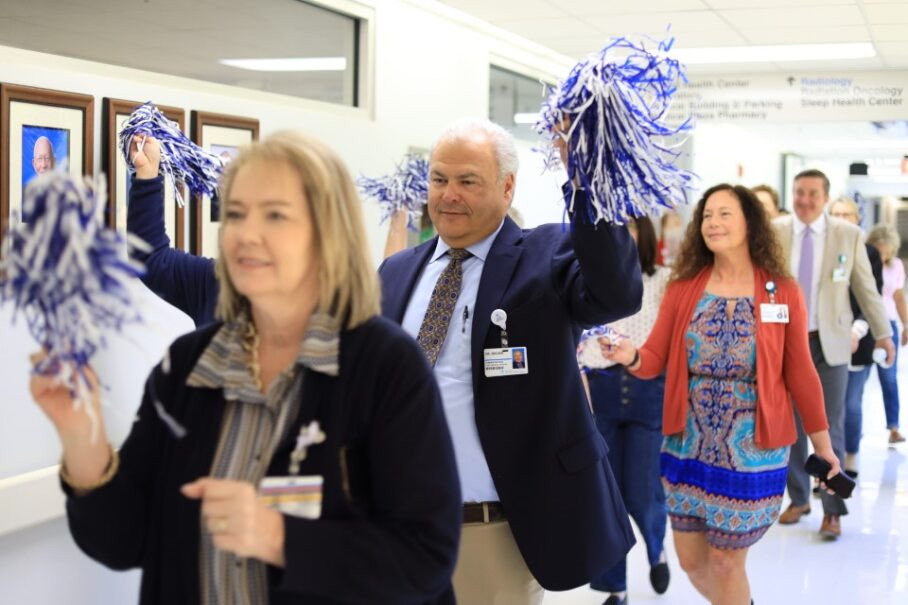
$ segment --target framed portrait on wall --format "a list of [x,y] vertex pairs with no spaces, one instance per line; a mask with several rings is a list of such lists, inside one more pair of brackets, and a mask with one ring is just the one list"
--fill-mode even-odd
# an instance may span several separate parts
[[[105,97],[103,101],[102,114],[102,164],[107,174],[108,190],[108,224],[116,229],[122,234],[126,234],[127,207],[129,192],[131,182],[126,162],[119,148],[119,134],[128,120],[131,113],[143,103]],[[165,182],[164,215],[166,233],[173,248],[186,249],[185,209],[178,206],[175,193],[169,182]],[[159,105],[155,106],[170,120],[176,122],[181,130],[185,130],[185,111],[181,108]]]
[[88,95],[10,84],[0,83],[0,168],[0,238],[9,226],[11,216],[21,218],[24,187],[31,179],[50,170],[60,170],[75,176],[93,174],[93,120],[94,98]]
[[[233,159],[241,147],[259,139],[259,121],[255,119],[197,111],[191,111],[191,139],[202,148],[221,156],[226,161]],[[203,195],[200,199],[196,199],[191,212],[192,224],[190,241],[192,254],[213,258],[217,256],[217,242],[220,219],[220,204],[217,196],[213,199]]]

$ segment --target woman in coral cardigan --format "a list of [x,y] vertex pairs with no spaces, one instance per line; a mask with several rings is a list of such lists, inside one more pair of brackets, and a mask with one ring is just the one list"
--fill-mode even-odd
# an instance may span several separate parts
[[806,308],[797,284],[788,274],[781,251],[758,199],[746,187],[721,184],[707,190],[696,207],[651,335],[639,351],[627,338],[616,342],[600,339],[604,356],[626,366],[631,373],[642,378],[655,377],[666,371],[661,468],[669,513],[680,563],[697,589],[714,604],[743,605],[751,601],[745,565],[747,551],[778,517],[785,487],[789,447],[796,437],[791,398],[818,455],[833,465],[829,477],[839,472],[839,463],[831,447],[820,382],[809,354]]

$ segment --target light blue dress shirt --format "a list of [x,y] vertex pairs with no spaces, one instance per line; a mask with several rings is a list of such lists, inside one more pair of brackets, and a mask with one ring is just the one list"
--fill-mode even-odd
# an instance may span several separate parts
[[[466,248],[472,255],[463,261],[461,291],[434,369],[453,443],[464,502],[498,501],[499,499],[480,441],[475,421],[471,350],[471,329],[476,298],[484,264],[490,249],[504,222],[484,240]],[[418,279],[403,318],[402,328],[415,339],[418,334],[437,280],[450,261],[446,253],[451,248],[439,237],[435,251]],[[480,321],[489,322],[491,318],[481,318]]]

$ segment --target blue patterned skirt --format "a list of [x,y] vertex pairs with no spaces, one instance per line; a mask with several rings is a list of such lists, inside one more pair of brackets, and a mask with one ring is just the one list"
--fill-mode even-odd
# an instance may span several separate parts
[[691,376],[689,393],[690,401],[684,434],[668,436],[664,440],[661,457],[662,480],[666,495],[666,505],[673,529],[677,531],[703,531],[710,546],[725,549],[747,548],[757,542],[778,517],[786,482],[789,448],[761,449],[754,443],[756,395],[755,386],[752,380]]

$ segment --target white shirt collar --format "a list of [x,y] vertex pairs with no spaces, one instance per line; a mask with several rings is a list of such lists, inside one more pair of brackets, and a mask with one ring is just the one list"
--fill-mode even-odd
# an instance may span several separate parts
[[[484,262],[494,241],[504,224],[504,219],[495,231],[482,240],[467,247],[466,250],[479,259]],[[447,252],[451,247],[439,236],[435,250],[430,261],[433,262],[437,260]]]
[[[816,219],[809,225],[814,235],[821,235],[825,233],[827,223],[825,212],[822,212],[817,219]],[[797,215],[793,213],[794,235],[800,235],[808,226],[806,223],[802,222]]]

